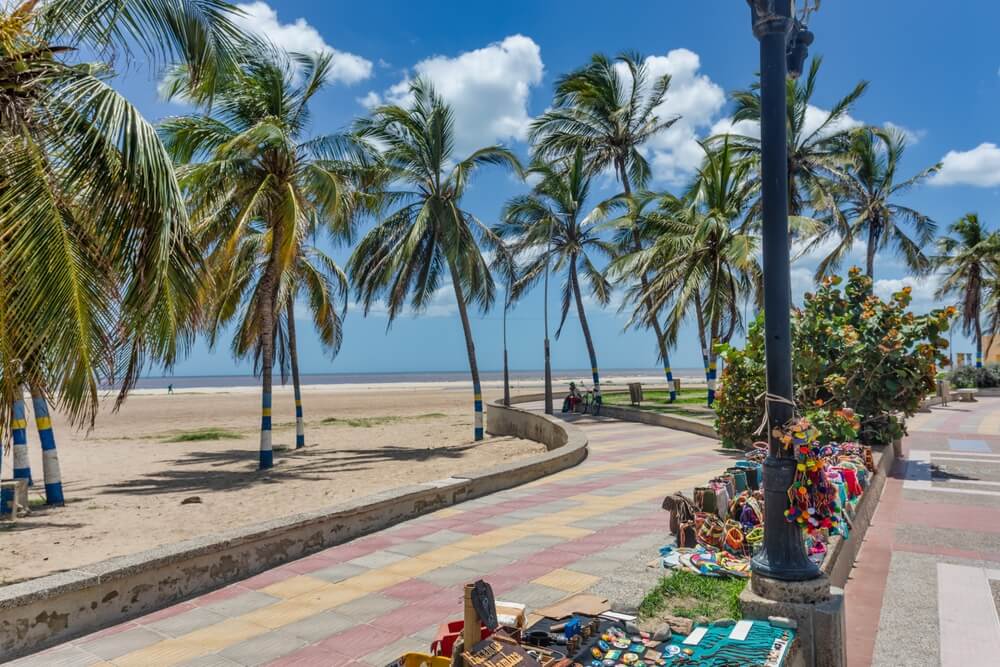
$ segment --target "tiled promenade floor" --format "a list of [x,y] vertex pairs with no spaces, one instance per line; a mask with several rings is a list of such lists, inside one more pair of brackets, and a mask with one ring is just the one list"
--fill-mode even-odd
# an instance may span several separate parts
[[975,404],[955,403],[914,418],[905,445],[908,460],[899,462],[887,486],[846,591],[850,665],[974,667],[1000,664],[1000,428],[1000,398],[986,398]]
[[731,464],[713,440],[657,427],[584,417],[575,420],[590,437],[590,455],[582,465],[521,487],[446,509],[288,564],[201,597],[15,662],[19,665],[72,666],[109,665],[152,667],[171,665],[384,665],[409,650],[426,650],[440,622],[461,618],[461,585],[481,577],[489,580],[499,598],[539,607],[596,586],[620,571],[638,552],[666,541],[666,515],[659,507],[665,494],[691,488]]

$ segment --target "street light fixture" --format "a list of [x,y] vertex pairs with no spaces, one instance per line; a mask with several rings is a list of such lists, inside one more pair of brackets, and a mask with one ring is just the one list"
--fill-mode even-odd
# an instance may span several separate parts
[[750,6],[754,34],[760,43],[761,115],[761,164],[763,229],[762,236],[767,394],[765,400],[768,421],[769,454],[764,463],[765,513],[764,546],[752,559],[753,574],[784,581],[808,581],[821,576],[818,568],[806,555],[799,525],[786,521],[784,512],[789,506],[788,490],[794,481],[796,461],[777,436],[794,417],[794,401],[790,313],[791,307],[790,260],[788,216],[788,195],[786,100],[786,81],[789,70],[800,72],[813,37],[805,28],[805,20],[814,8],[808,1],[799,18],[795,15],[793,0],[746,0]]

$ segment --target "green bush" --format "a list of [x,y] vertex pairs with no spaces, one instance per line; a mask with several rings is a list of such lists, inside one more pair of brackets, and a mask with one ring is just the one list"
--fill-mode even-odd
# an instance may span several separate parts
[[[825,442],[848,436],[854,431],[835,416],[843,408],[852,408],[859,418],[856,436],[867,444],[886,444],[905,433],[905,419],[915,414],[925,396],[934,392],[938,365],[948,363],[942,353],[948,342],[941,335],[947,331],[955,309],[949,308],[918,317],[907,310],[912,300],[908,287],[884,302],[872,293],[872,280],[853,268],[842,290],[840,277],[827,278],[815,294],[806,294],[804,306],[793,313],[792,324],[796,400],[802,412],[823,423],[829,432],[821,437]],[[747,444],[763,418],[763,405],[758,399],[764,388],[764,352],[759,321],[751,327],[746,348],[742,351],[723,348],[723,357],[727,361],[722,380],[726,406],[720,406],[717,427],[725,443],[736,447]]]
[[981,368],[977,368],[973,366],[965,366],[952,371],[946,376],[954,388],[993,388],[1000,387],[1000,364],[994,363]]

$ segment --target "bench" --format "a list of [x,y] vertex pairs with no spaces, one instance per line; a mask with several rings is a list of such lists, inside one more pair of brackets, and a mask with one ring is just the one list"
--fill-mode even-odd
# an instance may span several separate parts
[[0,482],[0,520],[16,521],[18,514],[27,512],[28,508],[28,489],[27,480],[23,479],[18,479]]
[[976,402],[977,389],[972,388],[970,389],[958,389],[953,393],[957,394],[960,402]]

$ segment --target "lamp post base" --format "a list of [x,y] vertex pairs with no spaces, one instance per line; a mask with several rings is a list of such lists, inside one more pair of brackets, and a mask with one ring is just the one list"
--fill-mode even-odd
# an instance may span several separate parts
[[788,505],[787,493],[794,480],[797,462],[793,459],[769,456],[763,464],[765,524],[764,547],[752,558],[752,569],[754,576],[761,576],[783,581],[808,581],[820,576],[819,568],[805,554],[801,529],[796,523],[789,523],[784,515],[784,510]]

